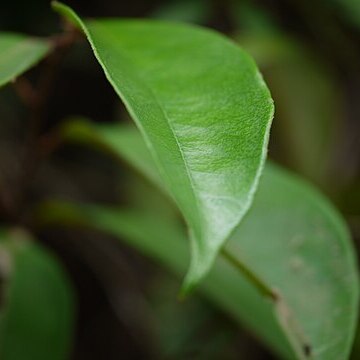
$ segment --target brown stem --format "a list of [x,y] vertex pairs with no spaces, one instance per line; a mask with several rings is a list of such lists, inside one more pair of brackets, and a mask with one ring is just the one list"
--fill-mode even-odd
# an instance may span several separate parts
[[39,97],[37,92],[29,81],[24,77],[20,77],[16,79],[16,80],[13,84],[13,86],[17,94],[24,104],[29,108],[34,108],[38,102],[39,101]]
[[2,178],[0,178],[0,209],[1,219],[11,223],[15,222],[16,218],[16,210],[14,200],[13,198],[7,189]]
[[46,107],[49,96],[61,62],[70,46],[78,39],[78,32],[70,28],[70,30],[62,34],[51,37],[50,41],[53,45],[53,51],[46,60],[43,72],[35,89],[34,90],[26,80],[22,80],[18,82],[16,87],[18,94],[31,111],[29,126],[28,137],[25,144],[25,152],[23,160],[22,174],[21,174],[18,186],[18,191],[15,197],[16,208],[19,216],[21,212],[21,207],[27,190],[47,151],[42,148],[44,144],[41,140],[41,130],[46,111]]

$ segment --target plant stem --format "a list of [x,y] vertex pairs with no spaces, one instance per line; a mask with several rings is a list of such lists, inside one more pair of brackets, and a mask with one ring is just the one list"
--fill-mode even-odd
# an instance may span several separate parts
[[263,280],[259,277],[250,269],[236,257],[230,252],[225,248],[221,249],[221,253],[226,260],[232,265],[254,285],[262,295],[271,299],[272,301],[277,302],[279,298],[278,294]]
[[6,220],[8,222],[15,222],[16,218],[15,207],[14,200],[9,191],[7,191],[7,187],[4,182],[4,179],[0,178],[0,212],[1,218],[2,220]]
[[18,81],[16,89],[20,97],[29,108],[31,112],[29,123],[28,137],[25,145],[26,151],[23,161],[23,167],[15,202],[18,210],[18,215],[21,216],[21,209],[25,194],[44,156],[48,151],[42,148],[43,144],[40,137],[43,120],[45,115],[47,102],[60,64],[64,57],[68,48],[77,40],[77,32],[70,28],[67,32],[49,38],[53,45],[53,52],[46,60],[44,70],[36,88],[32,88],[30,84],[25,79]]
[[31,109],[35,107],[39,100],[38,98],[38,94],[37,92],[32,85],[25,77],[21,76],[13,83],[13,87],[18,96],[27,107]]

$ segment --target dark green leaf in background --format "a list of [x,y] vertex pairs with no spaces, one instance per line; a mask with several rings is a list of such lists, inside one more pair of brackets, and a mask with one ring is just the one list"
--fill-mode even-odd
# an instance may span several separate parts
[[[322,196],[300,181],[275,167],[267,166],[253,205],[243,224],[233,236],[227,247],[235,257],[240,259],[278,291],[282,300],[273,309],[273,304],[259,293],[257,289],[235,268],[223,258],[219,258],[201,288],[212,300],[250,328],[271,347],[285,358],[296,358],[335,359],[346,358],[350,350],[355,330],[358,299],[358,279],[354,256],[347,230],[338,215]],[[188,258],[185,235],[182,228],[153,214],[128,210],[120,210],[97,206],[52,205],[42,212],[47,222],[73,223],[75,218],[81,224],[114,234],[145,254],[159,261],[180,276],[187,266]],[[293,355],[289,348],[289,342],[294,350]],[[304,356],[309,351],[312,356]]]
[[46,56],[50,50],[50,45],[47,41],[33,38],[28,36],[10,33],[0,33],[0,87],[16,79],[16,77],[28,70]]
[[26,359],[47,360],[66,360],[69,356],[74,323],[74,300],[71,286],[64,272],[54,257],[32,241],[27,234],[20,230],[7,231],[1,230],[0,252],[1,297],[0,320],[0,359],[5,360],[22,360]]
[[[276,304],[277,321],[270,302],[262,297],[254,286],[245,279],[238,271],[222,258],[217,261],[215,267],[204,284],[205,293],[251,328],[272,347],[287,358],[291,358],[284,337],[284,333],[299,358],[308,358],[304,355],[308,345],[313,359],[345,359],[350,350],[356,324],[358,300],[358,277],[354,253],[348,231],[342,219],[325,198],[305,183],[272,165],[267,165],[252,207],[241,225],[230,239],[226,249],[280,293],[280,306]],[[179,274],[186,265],[188,257],[185,247],[185,234],[167,218],[154,215],[157,204],[153,200],[150,215],[96,207],[80,209],[86,214],[84,222],[118,235],[140,250],[164,263]],[[135,135],[135,129],[122,125],[93,125],[83,120],[71,122],[62,129],[62,134],[73,141],[80,138],[82,142],[96,143],[129,161],[139,171],[159,186],[156,169],[139,134]],[[75,215],[70,212],[69,221]],[[283,332],[282,336],[277,320]]]
[[55,8],[83,29],[108,79],[125,104],[140,130],[164,180],[179,206],[189,226],[192,243],[192,260],[183,290],[188,291],[207,273],[219,250],[243,217],[250,205],[255,191],[265,158],[270,126],[273,115],[273,104],[268,90],[252,60],[237,46],[222,36],[211,31],[187,25],[156,21],[112,20],[81,21],[72,10],[63,5],[55,3]]

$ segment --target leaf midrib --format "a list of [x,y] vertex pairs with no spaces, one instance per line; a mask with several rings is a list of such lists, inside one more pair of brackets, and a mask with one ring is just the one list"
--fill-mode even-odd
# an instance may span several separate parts
[[[203,216],[200,204],[200,200],[195,191],[196,187],[186,157],[180,144],[176,136],[169,117],[166,112],[162,104],[155,94],[147,84],[134,74],[136,76],[136,80],[140,82],[158,106],[163,116],[164,122],[168,127],[170,131],[179,153],[183,163],[187,179],[190,185],[191,192],[194,200],[198,216],[201,220],[200,225],[201,223],[200,229],[201,233],[197,234],[201,241],[203,229]],[[115,90],[121,98],[129,113],[133,113],[125,98],[114,82],[112,74],[108,68],[104,66],[102,59],[98,52],[86,27],[82,26],[84,31],[90,42],[96,57],[102,66],[104,73]],[[166,173],[164,169],[156,151],[151,142],[148,138],[137,116],[133,115],[135,121],[143,134],[144,138],[147,140],[146,143],[156,160],[156,162],[161,171],[162,175]],[[100,27],[102,32],[106,33],[107,39],[111,38],[117,42],[118,40],[110,31],[99,22],[93,21],[97,27]],[[126,60],[126,63],[130,64],[131,63],[124,54],[121,54],[122,58]],[[185,219],[190,223],[192,222],[188,219]],[[131,65],[128,66],[132,69]],[[176,202],[178,202],[176,198]]]

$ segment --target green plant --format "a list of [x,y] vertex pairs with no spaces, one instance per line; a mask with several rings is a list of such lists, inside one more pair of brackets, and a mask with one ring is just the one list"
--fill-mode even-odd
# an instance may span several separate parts
[[[8,227],[13,222],[34,229],[52,226],[88,228],[115,235],[139,251],[161,262],[174,273],[182,276],[191,263],[179,296],[184,299],[196,287],[236,319],[248,326],[281,357],[304,359],[343,359],[348,357],[355,332],[359,296],[357,265],[348,230],[341,217],[323,196],[301,180],[265,160],[270,127],[274,111],[271,96],[254,62],[239,46],[213,31],[193,26],[162,21],[128,20],[82,20],[67,6],[55,2],[52,7],[67,20],[67,32],[49,40],[37,40],[13,34],[0,34],[0,86],[9,83],[53,51],[58,52],[76,40],[80,32],[84,33],[108,80],[125,105],[137,128],[124,124],[99,125],[84,119],[75,118],[65,121],[43,142],[39,141],[36,125],[47,88],[47,79],[35,95],[26,83],[16,82],[19,93],[32,108],[36,118],[34,128],[29,136],[29,146],[35,148],[35,153],[25,160],[25,177],[33,174],[40,158],[62,142],[81,143],[101,150],[117,159],[125,161],[150,183],[144,189],[136,188],[126,208],[72,203],[53,199],[36,205],[24,218],[18,208],[24,187],[20,189],[15,206],[10,206],[3,194],[3,206],[8,216],[8,226],[3,229],[0,252],[1,273],[4,278],[4,300],[0,321],[0,353],[3,359],[65,359],[69,348],[73,318],[74,304],[71,286],[53,256],[34,242],[21,230]],[[187,250],[187,236],[191,243],[191,258]],[[181,214],[187,229],[179,220]]]

